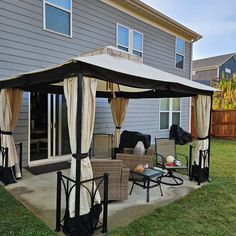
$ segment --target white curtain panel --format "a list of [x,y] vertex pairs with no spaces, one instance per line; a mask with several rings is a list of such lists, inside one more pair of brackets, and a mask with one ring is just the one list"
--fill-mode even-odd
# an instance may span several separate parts
[[[113,121],[116,127],[114,134],[114,145],[115,147],[119,147],[121,132],[121,128],[125,118],[127,112],[129,99],[124,98],[120,97],[116,97],[118,98],[112,98],[110,104],[111,109],[112,113]],[[118,127],[120,128],[117,128]]]
[[[21,105],[22,97],[22,90],[9,88],[7,89],[2,89],[0,93],[0,127],[2,131],[6,131],[11,132],[15,129],[18,119]],[[2,147],[6,148],[7,146],[8,150],[8,167],[15,167],[15,174],[16,178],[20,178],[21,174],[19,166],[19,161],[16,149],[14,140],[13,135],[8,135],[2,134],[1,137],[1,143]],[[0,163],[0,165],[4,165],[4,163]],[[2,158],[0,158],[1,160],[2,162]]]
[[[96,79],[87,77],[83,77],[82,82],[82,138],[82,142],[81,146],[82,150],[82,153],[88,153],[92,138],[94,126],[95,113],[96,97],[96,89],[97,83]],[[70,142],[71,149],[72,153],[76,153],[76,127],[77,105],[77,98],[78,100],[77,91],[78,79],[76,76],[75,78],[65,79],[64,82],[64,91],[66,99],[68,112],[68,123]],[[80,199],[80,215],[83,215],[89,213],[91,206],[91,197],[89,193],[85,187],[81,186]],[[93,174],[91,164],[88,157],[81,160],[81,181],[93,178]],[[75,217],[75,189],[74,187],[71,193],[69,203],[70,217]],[[70,177],[75,180],[76,178],[76,159],[72,157],[71,164]],[[99,193],[97,192],[95,199],[95,204],[102,202]],[[84,184],[88,189],[92,190],[92,182]]]
[[[195,114],[196,130],[198,139],[199,138],[203,138],[208,136],[209,132],[210,119],[211,105],[211,96],[201,95],[196,96],[198,97],[194,97]],[[209,148],[209,139],[205,139],[203,140],[199,140],[196,142],[196,146],[194,154],[194,158],[197,165],[199,164],[199,151],[201,150],[205,150]],[[206,159],[205,167],[209,166],[208,165],[208,159]],[[202,163],[202,168],[203,166],[203,161]]]

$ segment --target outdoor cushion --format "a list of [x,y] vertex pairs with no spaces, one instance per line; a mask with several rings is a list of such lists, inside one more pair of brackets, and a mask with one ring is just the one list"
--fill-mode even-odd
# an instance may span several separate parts
[[145,153],[145,149],[144,145],[142,141],[138,141],[134,149],[134,155],[144,155]]
[[126,148],[134,148],[136,145],[138,141],[142,141],[144,145],[145,149],[146,149],[150,146],[151,140],[151,135],[145,134],[139,133],[141,132],[130,131],[124,130],[121,135],[119,148],[119,152],[123,152],[123,149]]
[[155,151],[155,145],[151,145],[147,150],[147,153],[145,153],[149,156],[153,156]]

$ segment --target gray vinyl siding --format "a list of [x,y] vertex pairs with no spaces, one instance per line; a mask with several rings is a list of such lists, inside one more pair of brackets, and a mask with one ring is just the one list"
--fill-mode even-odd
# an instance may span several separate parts
[[[43,0],[17,0],[11,1],[5,0],[1,0],[0,7],[0,78],[6,77],[20,73],[29,71],[59,63],[88,51],[109,45],[116,46],[116,24],[119,23],[143,33],[144,37],[144,63],[157,68],[183,77],[189,80],[190,76],[191,45],[186,42],[185,59],[185,65],[184,70],[175,69],[175,36],[169,34],[109,6],[97,0],[73,0],[73,38],[67,37],[43,30]],[[153,136],[159,135],[159,109],[157,100],[148,99],[144,100],[131,100],[129,106],[124,128],[131,130],[137,130],[141,132],[149,133]],[[95,132],[112,132],[114,128],[111,118],[110,110],[106,100],[102,99],[98,99],[95,127]],[[23,139],[26,143],[28,136],[22,131],[27,129],[27,108],[22,108],[19,124],[15,133],[16,140]],[[184,119],[184,126],[188,111],[188,106],[183,106],[182,115]],[[25,144],[24,152],[28,152]]]
[[[166,138],[164,137],[169,137],[169,130],[160,130],[159,123],[160,125],[159,99],[130,99],[129,102],[128,109],[125,120],[123,125],[122,130],[138,131],[143,133],[150,134],[152,138],[152,143],[154,143],[154,138],[157,137]],[[94,133],[113,133],[115,127],[112,120],[112,116],[110,111],[110,107],[106,99],[98,98],[97,100],[96,109],[95,122],[95,126]],[[181,126],[184,130],[189,131],[189,113],[185,111],[188,110],[189,106],[190,98],[181,98]]]

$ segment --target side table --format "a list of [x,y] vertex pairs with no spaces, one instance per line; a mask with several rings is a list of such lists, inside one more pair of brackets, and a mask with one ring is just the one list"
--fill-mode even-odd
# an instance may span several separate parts
[[150,188],[153,188],[159,186],[161,194],[162,197],[163,195],[163,194],[161,186],[161,180],[162,176],[166,173],[164,171],[158,170],[151,168],[145,168],[143,173],[138,173],[132,170],[130,170],[130,171],[132,178],[132,186],[130,192],[130,196],[132,192],[134,185],[136,185],[142,187],[143,189],[147,189],[146,196],[146,202],[149,202],[149,192]]

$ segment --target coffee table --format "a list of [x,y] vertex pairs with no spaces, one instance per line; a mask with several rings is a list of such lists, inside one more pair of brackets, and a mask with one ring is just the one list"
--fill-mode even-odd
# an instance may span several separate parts
[[162,197],[163,195],[163,194],[161,186],[161,179],[165,173],[164,171],[158,170],[151,168],[145,168],[143,173],[138,173],[132,170],[130,170],[130,171],[132,178],[132,186],[130,192],[130,196],[132,192],[134,185],[136,185],[142,187],[143,189],[147,189],[146,196],[146,202],[149,202],[149,192],[150,188],[153,188],[159,186],[161,194]]

